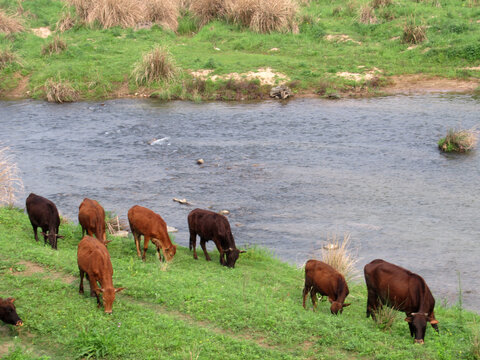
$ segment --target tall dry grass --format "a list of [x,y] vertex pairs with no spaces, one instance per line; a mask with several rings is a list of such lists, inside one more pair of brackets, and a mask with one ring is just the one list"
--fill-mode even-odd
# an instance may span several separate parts
[[376,18],[375,10],[373,6],[369,4],[365,4],[361,6],[359,10],[358,21],[363,24],[376,24],[378,21],[377,16]]
[[46,44],[42,47],[42,55],[51,55],[55,53],[60,53],[66,49],[67,47],[67,43],[59,37],[55,36],[52,40],[52,41]]
[[137,84],[144,84],[144,85],[163,80],[164,81],[171,81],[175,79],[179,72],[172,55],[170,53],[165,47],[157,47],[145,54],[140,62],[136,64],[132,74]]
[[1,70],[8,65],[12,63],[17,62],[17,58],[15,54],[11,50],[7,49],[3,49],[5,50],[0,50],[0,70]]
[[331,235],[327,235],[327,240],[325,245],[320,249],[320,260],[330,265],[344,276],[347,282],[358,277],[359,273],[356,267],[358,260],[357,254],[351,247],[350,233],[345,233],[341,239],[335,232]]
[[427,39],[426,31],[427,27],[424,25],[417,25],[415,18],[413,17],[409,17],[404,25],[404,29],[402,37],[402,42],[410,44],[417,44],[421,43]]
[[63,32],[68,30],[74,27],[76,22],[74,18],[69,11],[64,11],[59,18],[59,19],[56,24],[56,31],[59,32]]
[[190,4],[190,10],[199,20],[200,25],[204,25],[214,19],[221,18],[225,16],[225,0],[192,0]]
[[179,6],[179,0],[150,0],[145,2],[145,6],[144,13],[147,21],[158,24],[164,28],[174,31],[178,28]]
[[6,13],[1,9],[0,10],[0,33],[3,33],[10,34],[23,31],[24,28],[18,16],[13,15],[9,15]]
[[47,101],[59,103],[70,102],[76,101],[78,98],[78,93],[68,82],[60,81],[56,81],[52,79],[48,79],[44,86],[44,90],[46,95]]
[[0,149],[0,204],[6,204],[12,206],[17,199],[17,194],[23,193],[23,183],[18,173],[18,169],[16,163],[12,159],[12,158],[9,154],[9,147],[4,147]]

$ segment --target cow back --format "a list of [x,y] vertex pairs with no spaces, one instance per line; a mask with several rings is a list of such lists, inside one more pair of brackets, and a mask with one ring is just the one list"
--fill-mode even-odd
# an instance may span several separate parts
[[343,298],[342,300],[348,295],[349,291],[344,276],[331,266],[321,261],[315,260],[308,260],[305,266],[305,283],[311,286],[314,286],[317,291],[332,298],[332,299]]
[[60,224],[60,220],[57,208],[53,202],[41,196],[31,193],[26,200],[26,206],[27,212],[31,222],[35,225],[39,227],[48,227],[51,229],[58,229]]
[[88,231],[94,232],[98,239],[103,241],[106,240],[105,235],[105,212],[102,206],[95,200],[85,198],[79,207],[79,213],[78,217],[80,225]]
[[229,248],[236,249],[234,240],[228,219],[223,215],[208,210],[200,209],[193,209],[188,216],[188,223],[190,232],[194,232],[198,234],[206,240],[211,240],[215,237],[219,238],[223,248]]
[[168,235],[167,227],[166,223],[161,216],[149,209],[138,205],[134,205],[128,212],[128,218],[132,232],[135,231],[145,236],[148,236],[160,240],[166,246],[173,246]]
[[[77,256],[78,267],[83,271],[101,281],[102,286],[112,285],[112,280],[113,270],[108,250],[103,244],[93,237],[87,235],[82,238],[78,245]],[[108,284],[104,284],[105,281]]]

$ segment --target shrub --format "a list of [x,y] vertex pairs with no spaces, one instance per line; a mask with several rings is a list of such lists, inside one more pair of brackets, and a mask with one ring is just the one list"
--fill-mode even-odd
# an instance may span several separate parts
[[3,33],[10,34],[23,31],[23,27],[19,19],[15,16],[11,15],[7,15],[4,11],[0,9],[0,33]]
[[191,2],[190,7],[190,11],[199,19],[200,25],[204,25],[212,20],[216,18],[221,18],[225,15],[224,2],[223,0],[196,0]]
[[42,55],[51,55],[55,53],[59,53],[63,51],[67,48],[67,43],[59,37],[55,36],[51,42],[47,44],[42,47]]
[[376,24],[378,21],[376,16],[374,7],[368,4],[362,5],[359,11],[358,21],[363,24]]
[[8,147],[0,148],[0,204],[7,204],[12,206],[16,200],[16,194],[23,192],[23,183],[21,179],[18,174],[18,169],[16,164],[8,153],[9,149]]
[[70,102],[76,101],[78,98],[78,94],[76,90],[67,82],[55,81],[52,79],[48,79],[45,85],[45,92],[47,101],[59,103]]
[[179,70],[175,64],[173,57],[167,49],[163,47],[157,47],[145,54],[140,62],[136,64],[132,74],[137,84],[150,84],[150,83],[162,80],[169,81],[173,80],[179,72]]
[[131,0],[100,0],[96,1],[90,0],[69,0],[72,5],[76,8],[78,16],[84,21],[89,24],[93,24],[97,22],[105,29],[110,27],[119,26],[124,28],[133,27],[144,19],[144,10],[139,2]]
[[258,0],[225,0],[225,15],[228,20],[234,23],[239,24],[245,26],[250,26],[255,9],[255,5]]
[[7,49],[5,49],[0,51],[0,70],[1,70],[7,66],[8,64],[16,62],[16,56],[14,53]]
[[384,7],[386,7],[393,4],[393,0],[372,0],[370,4],[371,6],[372,7],[376,9]]
[[375,322],[380,329],[385,330],[390,330],[396,318],[397,314],[398,313],[396,309],[385,305],[384,306],[380,306],[376,309],[375,314]]
[[426,33],[426,26],[416,24],[415,18],[412,17],[407,20],[405,24],[402,39],[403,43],[414,44],[418,44],[426,40],[427,40]]
[[438,143],[439,149],[445,152],[466,152],[473,149],[477,143],[478,137],[478,131],[474,129],[466,130],[459,130],[449,129],[445,138],[440,139]]
[[145,2],[145,9],[144,13],[147,21],[152,21],[150,22],[156,23],[165,28],[173,31],[177,31],[178,25],[179,9],[178,4],[176,0],[150,0]]
[[358,261],[358,257],[350,252],[350,233],[345,233],[341,241],[335,232],[332,236],[327,236],[327,243],[321,248],[320,260],[330,265],[344,276],[347,282],[357,277],[358,273],[355,266]]
[[74,27],[75,23],[75,19],[72,17],[71,13],[67,11],[67,12],[62,13],[57,23],[56,24],[56,31],[61,32],[67,31],[68,30]]

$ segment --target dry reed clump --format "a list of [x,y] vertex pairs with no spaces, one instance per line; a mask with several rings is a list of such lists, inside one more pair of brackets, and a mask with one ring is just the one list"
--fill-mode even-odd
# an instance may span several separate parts
[[42,55],[51,55],[55,53],[59,53],[63,51],[67,48],[67,43],[59,37],[57,36],[53,38],[53,39],[50,43],[46,44],[42,47]]
[[189,8],[192,13],[199,19],[200,25],[204,25],[210,21],[217,18],[221,18],[225,15],[225,11],[224,0],[192,0]]
[[364,5],[360,7],[358,19],[359,22],[363,24],[376,24],[378,21],[376,16],[374,7],[369,4],[364,4]]
[[386,7],[393,4],[393,0],[372,0],[370,4],[371,6],[372,7],[376,9]]
[[475,129],[461,130],[449,129],[445,138],[440,139],[438,143],[439,149],[445,152],[459,152],[463,153],[472,150],[476,146],[478,139],[479,131]]
[[48,79],[45,85],[45,92],[47,101],[59,103],[70,102],[76,101],[78,98],[78,93],[68,82],[56,81],[52,79]]
[[375,311],[375,322],[379,328],[386,331],[390,331],[393,324],[394,323],[397,316],[398,312],[394,307],[390,307],[386,305],[382,306],[379,306]]
[[165,47],[157,47],[145,54],[140,62],[136,64],[132,74],[137,84],[150,84],[150,83],[162,80],[167,81],[171,81],[175,79],[179,71],[170,52]]
[[8,153],[9,149],[8,147],[0,148],[0,204],[6,204],[12,206],[17,199],[16,194],[23,192],[23,183],[21,179],[18,174],[18,169],[16,164]]
[[56,24],[56,31],[59,32],[64,32],[74,27],[75,25],[75,20],[72,16],[70,12],[67,11],[62,13],[57,23]]
[[404,26],[404,31],[402,37],[402,42],[410,44],[418,44],[426,40],[427,40],[426,31],[426,26],[422,25],[417,25],[414,17],[410,17],[406,22]]
[[3,10],[0,9],[0,33],[3,33],[10,34],[23,31],[23,26],[17,16],[11,15],[6,14]]
[[7,49],[5,49],[0,51],[0,70],[1,70],[9,64],[12,63],[17,62],[17,58],[15,54],[11,51]]
[[294,33],[298,33],[298,26],[296,22],[296,17],[298,9],[297,3],[293,0],[276,0],[266,1],[258,0],[254,8],[254,13],[249,27],[256,32],[265,33],[270,33],[275,31],[284,32],[290,31]]
[[144,13],[146,18],[145,20],[158,24],[164,28],[176,31],[178,27],[179,8],[179,4],[177,0],[149,0],[144,3],[145,8]]
[[358,261],[356,254],[352,254],[350,247],[350,234],[346,232],[341,240],[338,235],[334,233],[333,235],[327,237],[327,243],[322,247],[320,255],[320,260],[330,265],[344,276],[347,282],[358,277],[358,271],[355,266]]

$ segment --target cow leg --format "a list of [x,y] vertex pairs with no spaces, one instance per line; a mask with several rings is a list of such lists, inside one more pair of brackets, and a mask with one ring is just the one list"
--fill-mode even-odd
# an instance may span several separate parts
[[[156,248],[157,249],[157,253],[159,261],[161,262],[165,261],[166,262],[165,252],[163,248],[162,247],[162,251],[161,253],[160,248],[158,245]],[[162,259],[162,254],[163,252],[163,257]]]
[[[93,276],[91,277],[89,277],[90,287],[91,295],[94,296],[96,296],[97,302],[97,307],[100,307],[101,304],[100,299],[99,292],[96,290],[99,290],[98,287],[96,279],[95,280]],[[92,294],[93,292],[93,295]]]
[[316,292],[314,287],[312,287],[310,291],[311,298],[313,306],[313,311],[316,311],[317,303],[317,299]]
[[143,261],[146,261],[146,251],[147,251],[150,238],[149,236],[144,235],[144,248],[142,258]]
[[205,255],[205,257],[207,261],[211,261],[211,259],[207,252],[206,245],[206,241],[205,239],[201,237],[200,242],[200,244]]
[[132,234],[133,234],[137,251],[137,254],[139,258],[141,257],[140,246],[140,236],[142,235],[134,230],[132,230]]
[[85,272],[80,269],[79,268],[80,274],[80,281],[79,292],[80,294],[84,294],[83,277],[84,279]]
[[410,322],[408,323],[411,336],[412,337],[414,337],[415,333],[415,329],[413,324]]
[[85,228],[82,226],[81,225],[82,231],[82,239],[85,235]]
[[37,233],[37,229],[38,227],[34,225],[32,225],[35,239],[37,243],[39,241]]
[[303,291],[303,306],[306,310],[306,301],[308,294],[310,290],[310,287],[305,284]]
[[374,291],[372,291],[369,289],[368,288],[367,308],[366,313],[366,317],[372,316],[372,319],[375,320],[375,312],[378,305],[378,298]]
[[189,248],[191,251],[193,247],[193,256],[197,261],[198,257],[196,251],[196,233],[192,231],[190,231],[190,237]]
[[221,245],[221,241],[217,239],[214,236],[213,240],[220,254],[220,264],[224,266],[227,264],[225,258],[226,258],[226,254],[223,250],[222,246]]
[[47,240],[48,238],[47,234],[48,228],[43,228],[42,226],[42,229],[44,237],[44,247],[47,243]]

